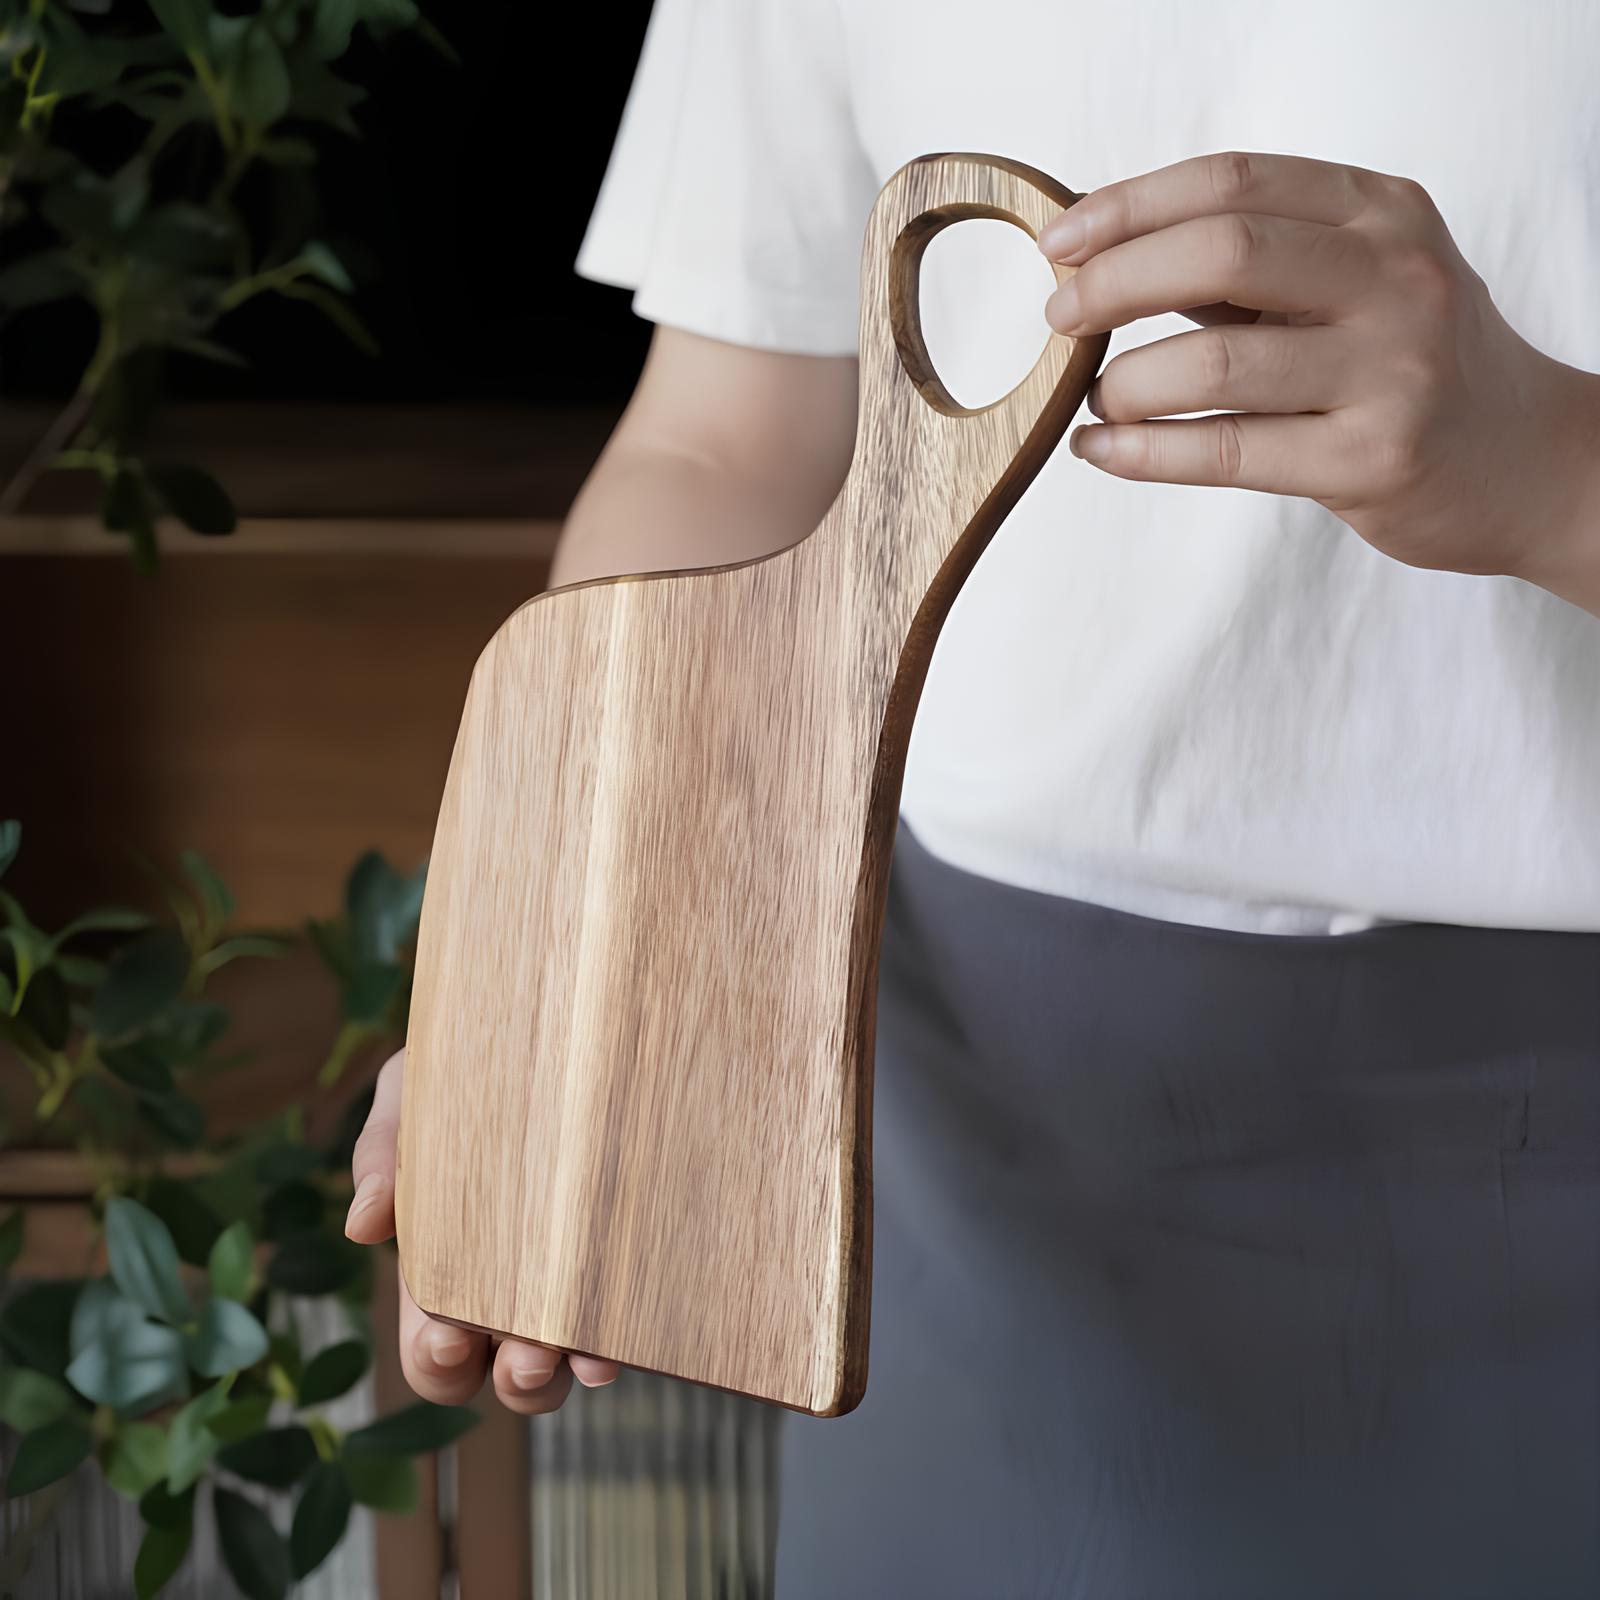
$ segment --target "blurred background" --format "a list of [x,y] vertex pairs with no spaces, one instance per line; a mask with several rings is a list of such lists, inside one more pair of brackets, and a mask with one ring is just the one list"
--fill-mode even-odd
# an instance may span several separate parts
[[[0,1515],[0,1595],[224,1594],[697,1596],[763,1594],[771,1532],[772,1417],[752,1406],[632,1376],[539,1425],[412,1411],[392,1359],[393,1274],[341,1249],[348,1149],[378,1065],[403,1034],[410,942],[438,799],[472,662],[503,617],[544,585],[559,522],[630,390],[647,342],[622,293],[578,281],[571,270],[649,19],[646,0],[550,13],[506,0],[455,0],[424,15],[406,0],[0,0],[0,634],[7,688],[0,758],[0,1457],[11,1475]],[[199,1348],[187,1316],[234,1332]]]

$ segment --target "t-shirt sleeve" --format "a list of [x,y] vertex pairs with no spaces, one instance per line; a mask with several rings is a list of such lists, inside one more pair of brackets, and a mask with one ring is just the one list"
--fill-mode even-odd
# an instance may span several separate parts
[[880,184],[857,138],[837,0],[657,0],[613,152],[576,264],[580,276],[634,289],[633,309],[647,320],[747,346],[810,354],[852,354],[857,348],[859,263],[864,227]]

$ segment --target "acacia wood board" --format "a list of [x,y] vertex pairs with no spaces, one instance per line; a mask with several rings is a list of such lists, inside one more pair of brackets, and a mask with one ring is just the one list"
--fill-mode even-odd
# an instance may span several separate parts
[[942,154],[914,160],[889,179],[872,211],[863,248],[859,434],[849,476],[825,520],[807,539],[769,557],[737,565],[578,584],[541,595],[512,614],[476,663],[439,816],[420,933],[400,1131],[397,1203],[401,1263],[415,1300],[431,1315],[748,1394],[820,1416],[858,1403],[865,1385],[870,1287],[870,1113],[877,954],[911,718],[941,623],[978,555],[1062,435],[1091,383],[1106,341],[1050,336],[1034,369],[1009,395],[982,409],[958,406],[932,369],[917,314],[922,250],[941,228],[972,217],[1008,219],[1032,235],[1078,197],[1038,171],[993,156]]

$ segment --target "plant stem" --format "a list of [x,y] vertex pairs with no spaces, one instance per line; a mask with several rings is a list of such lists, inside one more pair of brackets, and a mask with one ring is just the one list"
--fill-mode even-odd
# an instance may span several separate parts
[[0,492],[0,517],[15,515],[43,473],[49,469],[86,420],[101,389],[115,364],[118,352],[115,325],[109,322],[103,327],[99,344],[72,398],[41,437],[15,474]]
[[236,143],[236,133],[222,84],[204,53],[197,50],[191,50],[186,54],[196,74],[196,78],[211,107],[218,132],[225,149],[232,153]]
[[37,442],[28,456],[0,493],[0,517],[15,515],[36,483],[86,419],[95,399],[95,392],[82,385]]

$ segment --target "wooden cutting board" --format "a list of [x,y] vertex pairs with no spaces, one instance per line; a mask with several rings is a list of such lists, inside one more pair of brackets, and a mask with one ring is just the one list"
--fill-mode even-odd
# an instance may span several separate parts
[[954,403],[932,368],[918,321],[918,272],[927,241],[957,220],[1000,217],[1033,234],[1078,197],[1033,168],[987,156],[946,153],[913,161],[888,180],[869,221],[863,254],[859,437],[847,482],[812,536],[770,557],[738,565],[576,584],[524,604],[486,647],[472,679],[436,833],[420,935],[400,1138],[397,1204],[402,1270],[419,1305],[447,1319],[742,1392],[821,1416],[858,1403],[865,1385],[870,1277],[870,1113],[877,957],[904,759],[914,711],[942,619],[979,554],[1064,432],[1092,380],[1106,341],[1050,337],[1036,367],[1006,398],[975,411]]

